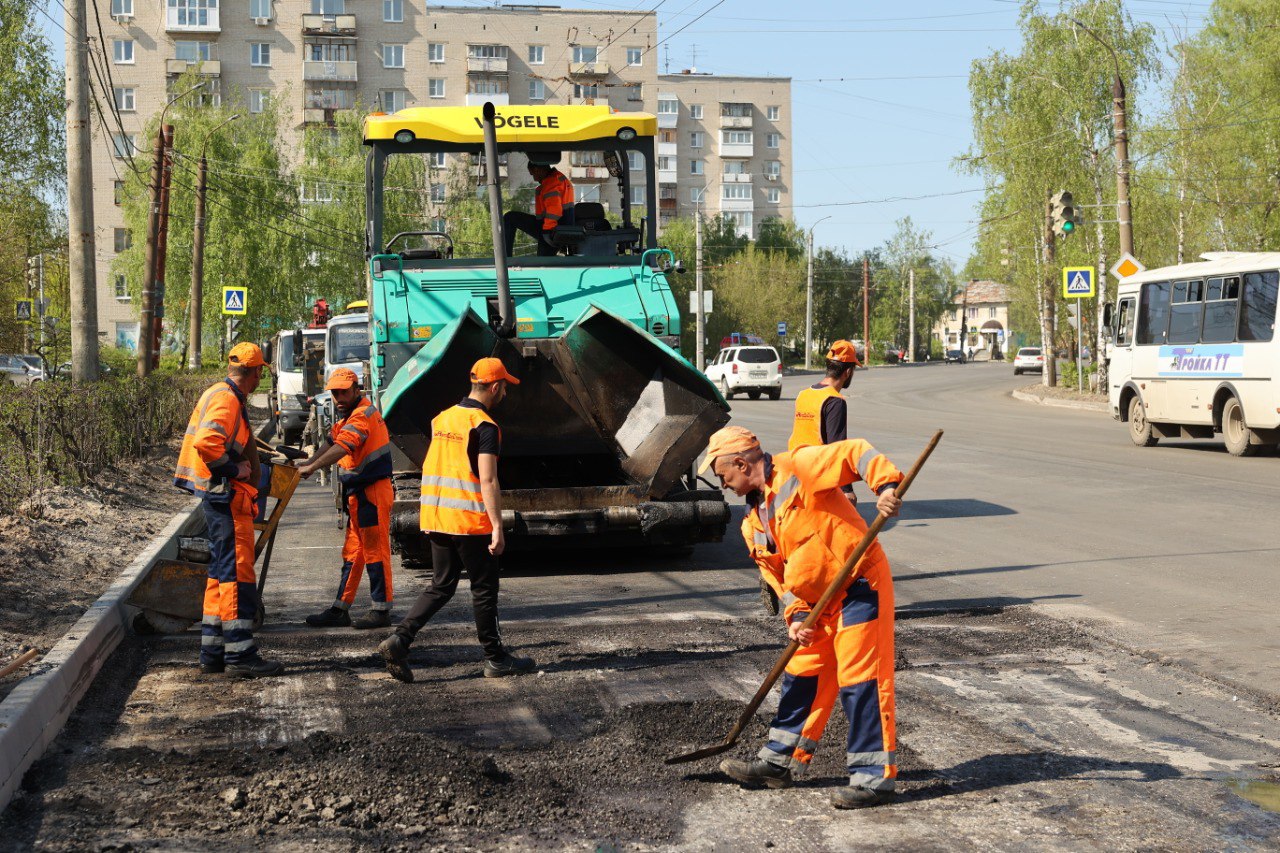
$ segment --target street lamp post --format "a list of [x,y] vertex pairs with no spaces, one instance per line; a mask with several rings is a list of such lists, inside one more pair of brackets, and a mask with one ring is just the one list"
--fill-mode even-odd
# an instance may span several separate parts
[[226,125],[239,118],[241,114],[235,114],[208,131],[201,145],[197,179],[193,233],[193,253],[189,313],[188,368],[193,371],[201,370],[202,358],[201,348],[202,330],[203,274],[204,247],[206,228],[207,160],[206,155],[208,143],[215,133]]
[[811,364],[813,320],[812,316],[813,298],[813,253],[814,231],[818,224],[833,217],[826,216],[814,223],[809,229],[807,245],[808,260],[807,269],[806,304],[805,351],[804,366],[806,370],[810,369]]

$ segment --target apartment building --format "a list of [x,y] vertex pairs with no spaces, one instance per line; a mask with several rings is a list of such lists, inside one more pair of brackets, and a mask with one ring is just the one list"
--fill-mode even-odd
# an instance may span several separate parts
[[[120,158],[151,146],[141,135],[148,120],[172,97],[171,84],[194,65],[206,81],[203,98],[236,101],[245,112],[261,112],[270,98],[282,99],[293,130],[335,123],[341,110],[376,109],[392,112],[411,106],[606,103],[616,110],[657,112],[664,132],[657,167],[661,182],[660,220],[692,215],[700,204],[704,215],[725,212],[749,235],[767,215],[790,215],[790,82],[779,79],[720,77],[699,74],[659,75],[657,15],[650,11],[571,9],[540,5],[438,6],[419,0],[100,0],[111,7],[111,21],[104,20],[104,50],[110,55],[115,104],[124,128],[96,144],[93,163],[98,254],[99,325],[113,343],[132,347],[138,333],[138,308],[129,299],[127,283],[111,270],[112,259],[132,243],[116,198],[125,170]],[[578,200],[597,200],[611,206],[617,189],[600,159],[589,153],[575,153],[560,166],[574,180]],[[512,180],[526,179],[523,169],[512,166]],[[644,204],[642,189],[634,186],[635,202]],[[644,164],[633,157],[630,168],[643,171]]]

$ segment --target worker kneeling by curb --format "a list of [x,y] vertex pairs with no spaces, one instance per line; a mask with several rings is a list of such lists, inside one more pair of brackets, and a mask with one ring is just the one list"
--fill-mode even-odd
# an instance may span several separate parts
[[508,384],[520,384],[497,358],[482,358],[472,367],[470,396],[433,418],[431,440],[422,470],[420,523],[423,534],[429,538],[433,572],[432,584],[419,596],[402,622],[379,647],[389,672],[400,681],[413,682],[413,674],[407,663],[408,648],[421,628],[453,597],[464,567],[469,577],[477,632],[485,655],[484,676],[495,677],[531,672],[535,663],[529,658],[512,655],[503,643],[498,625],[499,557],[505,547],[497,469],[501,440],[500,430],[488,412],[504,398]]
[[857,438],[773,455],[764,453],[756,436],[743,428],[730,426],[713,434],[700,472],[710,466],[724,487],[747,499],[749,507],[741,529],[750,552],[767,582],[781,594],[790,637],[802,645],[786,667],[778,710],[770,726],[767,743],[752,761],[725,759],[720,769],[737,781],[782,789],[793,784],[792,771],[809,765],[837,698],[849,722],[846,750],[850,785],[833,793],[831,803],[838,808],[855,808],[879,804],[893,797],[897,772],[895,753],[893,595],[889,564],[878,542],[870,544],[848,586],[810,630],[799,630],[815,602],[820,599],[868,528],[840,488],[864,479],[878,495],[877,509],[889,518],[897,514],[901,503],[895,492],[904,475],[869,443]]
[[247,416],[247,397],[257,388],[265,362],[261,350],[251,342],[234,345],[229,354],[228,377],[205,391],[193,410],[179,455],[174,484],[200,498],[207,526],[211,552],[203,609],[200,667],[203,673],[224,673],[237,677],[263,677],[283,674],[284,668],[279,662],[262,659],[251,629],[257,608],[254,523],[256,512],[260,467],[254,435]]
[[[347,627],[369,629],[389,627],[393,593],[390,541],[390,515],[394,499],[391,451],[388,429],[377,408],[363,395],[356,374],[348,368],[337,368],[326,383],[341,419],[333,427],[326,447],[298,468],[303,478],[336,462],[338,466],[337,476],[348,512],[337,597],[332,606],[305,619],[312,627]],[[349,612],[364,573],[368,575],[372,605],[368,612],[352,622]]]

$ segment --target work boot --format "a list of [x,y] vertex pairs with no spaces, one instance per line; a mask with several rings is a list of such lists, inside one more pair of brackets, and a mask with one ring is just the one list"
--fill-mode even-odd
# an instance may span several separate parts
[[346,610],[335,607],[331,607],[319,613],[307,616],[305,621],[308,626],[325,628],[332,627],[347,627],[352,624],[349,614]]
[[408,645],[399,633],[392,633],[379,645],[378,649],[384,659],[387,671],[396,679],[405,683],[412,683],[414,679],[413,673],[407,663],[408,651]]
[[734,759],[726,759],[720,763],[721,770],[733,779],[747,785],[764,785],[772,789],[790,788],[793,784],[792,770],[765,761],[759,758],[754,758],[749,761]]
[[278,676],[283,674],[285,670],[282,664],[278,661],[267,660],[260,657],[257,657],[243,663],[233,664],[227,664],[225,670],[227,675],[239,678],[258,678]]
[[225,670],[225,664],[222,660],[217,662],[200,662],[200,670],[202,674],[210,675],[211,674],[222,674]]
[[501,657],[496,659],[487,659],[484,664],[483,673],[485,677],[500,677],[523,674],[533,671],[536,663],[530,658],[517,656],[505,651]]
[[891,791],[877,792],[864,787],[851,785],[834,790],[831,795],[830,802],[836,809],[854,809],[874,806],[892,801],[896,794]]
[[761,576],[760,585],[760,597],[765,609],[769,615],[774,616],[778,615],[780,608],[780,602],[779,597],[775,590]]
[[367,612],[355,620],[352,624],[354,628],[363,630],[390,627],[391,623],[389,611],[383,610],[371,610]]

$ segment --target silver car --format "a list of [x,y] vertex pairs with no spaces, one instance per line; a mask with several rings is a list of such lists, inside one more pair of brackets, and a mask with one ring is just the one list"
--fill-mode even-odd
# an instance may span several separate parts
[[[34,356],[0,355],[0,373],[13,384],[19,386],[28,386],[35,382],[42,381],[45,377],[38,358]],[[35,363],[33,364],[27,359],[33,359]]]

